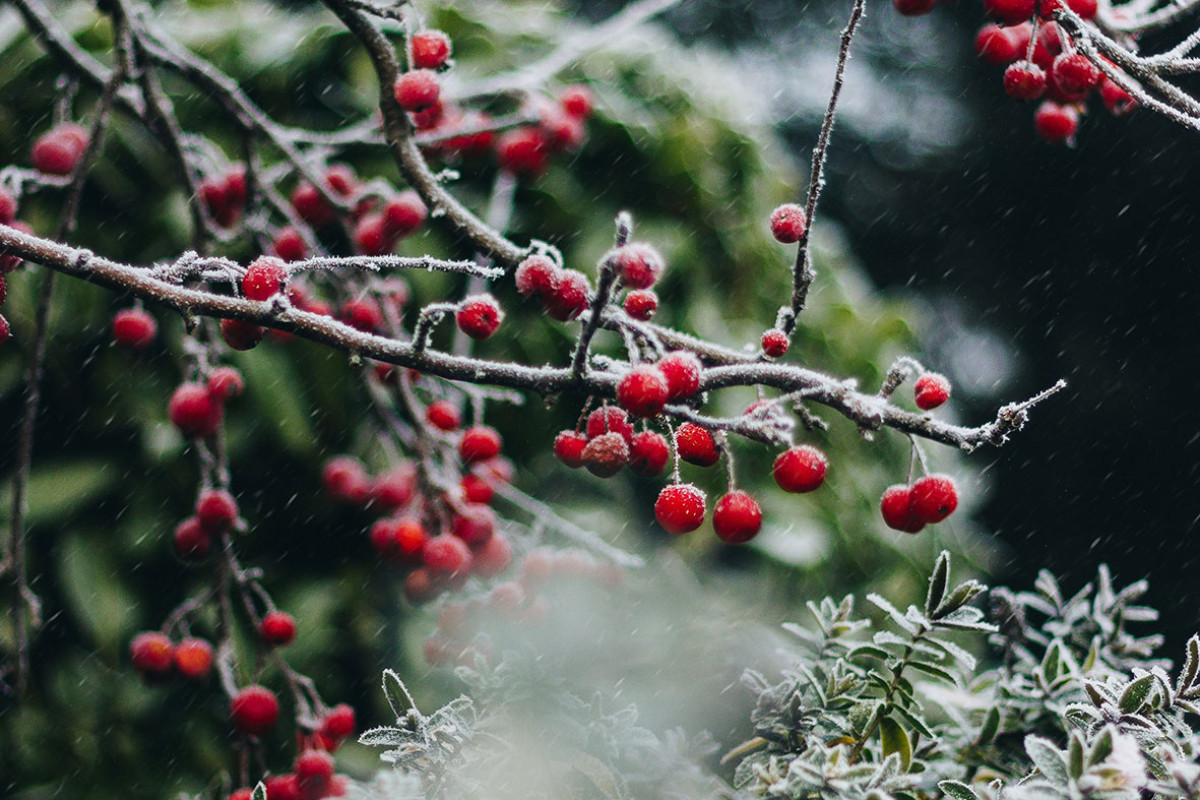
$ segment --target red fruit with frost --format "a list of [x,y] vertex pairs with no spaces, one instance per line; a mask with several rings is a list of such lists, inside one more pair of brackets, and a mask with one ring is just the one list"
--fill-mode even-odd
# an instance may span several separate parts
[[553,448],[555,456],[565,465],[573,469],[583,466],[582,455],[588,441],[587,437],[572,431],[562,431],[555,438]]
[[592,92],[587,86],[576,84],[565,88],[559,97],[559,104],[566,113],[582,121],[591,115],[594,107],[594,98]]
[[483,578],[495,577],[508,569],[512,562],[512,553],[511,546],[506,537],[501,532],[497,531],[487,541],[472,547],[473,557],[473,572]]
[[354,504],[365,504],[371,497],[372,486],[365,467],[361,462],[351,457],[343,456],[330,459],[324,466],[322,472],[322,484],[325,492],[333,499]]
[[426,421],[440,430],[448,432],[456,430],[461,426],[461,415],[456,405],[446,400],[434,400],[426,409]]
[[1003,79],[1004,90],[1009,96],[1019,100],[1031,100],[1036,99],[1044,94],[1046,89],[1046,76],[1042,68],[1032,62],[1021,60],[1013,63],[1007,67]]
[[951,392],[951,384],[945,376],[937,373],[924,373],[916,382],[914,386],[915,403],[921,410],[929,410],[939,407],[948,400]]
[[1057,84],[1065,91],[1069,93],[1085,92],[1099,83],[1101,78],[1101,74],[1097,67],[1085,56],[1080,53],[1062,53],[1054,61],[1052,71]]
[[451,51],[451,42],[447,34],[439,30],[429,29],[413,34],[410,43],[410,49],[412,60],[412,66],[417,69],[437,69],[443,66],[449,58]]
[[981,28],[976,35],[974,46],[977,56],[989,64],[998,65],[1007,64],[1013,61],[1021,55],[1019,40],[1014,28],[1003,28],[993,23],[988,23]]
[[1101,82],[1099,92],[1104,106],[1113,116],[1120,116],[1128,113],[1136,108],[1138,103],[1128,92],[1106,76]]
[[657,249],[646,243],[632,243],[618,249],[614,255],[615,267],[619,276],[626,287],[633,289],[648,289],[658,280],[665,268],[665,261]]
[[269,256],[263,256],[252,262],[247,268],[241,282],[243,294],[248,300],[265,301],[279,292],[282,288],[287,276],[287,267],[280,259]]
[[324,717],[318,730],[322,735],[329,739],[338,740],[345,739],[354,734],[356,727],[355,711],[350,705],[342,703],[332,708]]
[[[138,308],[131,308],[120,311],[114,316],[112,329],[115,342],[120,345],[136,349],[144,349],[154,341],[157,333],[157,325],[155,319],[145,310]],[[0,303],[4,300],[0,291]]]
[[669,353],[656,363],[668,383],[668,401],[678,400],[690,397],[699,391],[702,364],[699,359],[694,353],[684,350],[677,350]]
[[497,431],[489,426],[477,425],[464,431],[459,443],[459,454],[464,464],[470,464],[486,461],[499,455],[501,448],[501,440]]
[[913,505],[912,486],[898,484],[887,488],[881,498],[880,508],[885,524],[896,530],[909,533],[917,533],[925,527],[925,522],[913,512]]
[[346,301],[341,308],[338,317],[344,323],[360,331],[371,333],[382,327],[384,320],[382,312],[378,304],[372,298],[360,298]]
[[590,440],[582,451],[581,460],[584,466],[593,474],[599,477],[606,478],[614,475],[629,462],[630,450],[630,445],[620,433],[608,433],[596,437]]
[[984,8],[986,13],[993,18],[1005,24],[1014,25],[1031,18],[1035,10],[1036,0],[984,0]]
[[667,380],[656,365],[639,365],[626,374],[619,384],[617,390],[617,403],[630,414],[636,417],[652,417],[661,412],[667,401],[668,393]]
[[1074,108],[1067,106],[1062,106],[1052,102],[1045,102],[1040,106],[1035,115],[1035,128],[1039,136],[1049,143],[1056,144],[1069,142],[1077,131],[1078,113]]
[[942,521],[955,511],[958,504],[957,488],[953,479],[945,475],[932,475],[921,478],[912,485],[912,513],[925,523],[934,524]]
[[[807,219],[805,211],[802,207],[796,204],[784,204],[777,207],[770,216],[770,228],[773,236],[780,243],[789,244],[798,242],[805,234],[807,230]],[[932,0],[916,0],[917,2],[928,3],[932,7]]]
[[751,495],[742,491],[732,491],[719,499],[714,507],[713,516],[714,531],[721,540],[729,544],[742,544],[751,540],[757,535],[761,527],[761,512],[757,502]]
[[63,176],[69,175],[78,163],[87,145],[87,135],[79,126],[64,124],[51,129],[36,140],[31,151],[31,163],[36,170],[45,174]]
[[672,535],[679,535],[697,529],[704,522],[706,500],[704,492],[692,484],[672,484],[662,489],[655,503],[655,517],[659,524]]
[[786,354],[790,344],[790,341],[786,333],[778,329],[770,329],[762,334],[761,345],[763,353],[770,358],[779,358]]
[[501,168],[520,176],[535,178],[545,171],[550,150],[541,131],[536,128],[525,127],[507,131],[496,140],[495,146],[496,158]]
[[383,213],[370,213],[361,217],[355,225],[354,235],[355,247],[362,255],[375,256],[388,255],[395,249],[396,240],[386,230]]
[[376,477],[372,485],[372,493],[374,502],[382,509],[389,512],[405,505],[413,498],[416,490],[416,467],[411,463],[406,462]]
[[134,637],[130,645],[130,656],[132,664],[136,670],[148,676],[163,676],[169,673],[173,666],[174,645],[166,635],[156,632],[143,632]]
[[180,558],[186,561],[201,561],[208,557],[212,548],[212,536],[200,523],[196,517],[189,517],[178,524],[173,533],[173,540],[176,552]]
[[400,238],[410,235],[420,229],[427,217],[428,213],[427,208],[416,191],[409,189],[401,192],[392,198],[385,204],[382,213],[384,230],[391,236]]
[[267,777],[264,781],[264,787],[270,800],[307,800],[301,796],[298,780],[294,774],[289,773],[284,775],[278,775]]
[[469,545],[481,544],[491,538],[495,531],[496,517],[491,508],[485,505],[466,505],[458,514],[454,515],[451,524],[451,532]]
[[259,626],[259,634],[264,643],[272,647],[280,647],[288,645],[294,641],[297,631],[296,621],[293,616],[281,611],[272,611],[264,615]]
[[685,422],[677,430],[675,436],[676,447],[679,457],[686,462],[706,467],[716,464],[720,456],[713,435],[706,429],[693,423]]
[[802,445],[790,448],[779,455],[773,464],[773,475],[777,484],[784,491],[795,493],[806,493],[816,490],[823,484],[828,466],[827,458],[818,448],[808,445]]
[[428,539],[422,550],[422,559],[425,566],[433,575],[452,577],[456,575],[470,572],[472,565],[472,555],[469,547],[463,540],[450,534],[442,534]]
[[226,366],[216,368],[210,373],[207,383],[207,390],[210,396],[218,403],[222,403],[234,397],[240,396],[244,390],[244,382],[240,372],[235,368]]
[[168,404],[168,417],[174,426],[186,436],[196,438],[211,435],[220,424],[223,414],[221,405],[210,396],[205,385],[188,381],[176,388]]
[[634,435],[629,449],[629,466],[632,472],[641,476],[655,476],[661,474],[665,467],[670,455],[669,446],[666,438],[657,432],[649,431],[643,431]]
[[583,121],[568,114],[556,107],[547,107],[542,110],[539,122],[539,130],[548,149],[553,152],[572,151],[578,150],[583,144],[586,139],[586,128]]
[[274,692],[261,686],[253,685],[242,689],[233,698],[230,705],[231,719],[236,730],[244,735],[260,736],[271,730],[278,720],[280,708],[278,700]]
[[585,428],[587,439],[590,440],[606,433],[619,433],[627,442],[631,442],[634,431],[633,427],[628,421],[627,414],[623,409],[613,406],[605,406],[590,413],[587,419]]
[[294,227],[288,226],[280,230],[276,235],[272,243],[272,249],[277,257],[286,262],[302,261],[308,257],[308,247],[299,230]]
[[232,349],[238,351],[247,351],[257,346],[265,336],[266,330],[262,327],[252,323],[231,319],[225,319],[220,322],[220,330],[223,341]]
[[549,258],[539,255],[534,255],[525,259],[518,265],[514,276],[516,287],[521,294],[528,298],[550,298],[556,294],[560,278],[560,268]]
[[236,501],[230,493],[224,490],[210,489],[200,494],[195,507],[195,516],[203,528],[211,534],[217,535],[232,529],[238,517],[238,507]]
[[479,340],[487,339],[495,333],[504,318],[504,314],[496,300],[490,295],[474,295],[463,300],[456,312],[456,322],[460,330],[472,339]]
[[495,496],[495,490],[491,483],[478,475],[472,474],[466,474],[460,480],[460,489],[463,500],[471,504],[489,504]]
[[658,299],[656,294],[649,290],[636,290],[628,293],[624,299],[623,304],[624,311],[632,318],[639,321],[647,321],[651,319],[658,309]]
[[559,279],[553,294],[544,297],[543,302],[548,315],[559,321],[572,320],[588,308],[588,294],[591,288],[585,275],[575,270],[561,270],[558,275]]
[[319,800],[325,796],[333,777],[335,769],[334,757],[327,752],[313,749],[306,751],[298,756],[293,767],[293,773],[297,780],[301,795],[303,800]]
[[328,224],[335,218],[335,210],[312,183],[300,182],[293,191],[289,200],[299,216],[307,223],[318,228]]
[[209,642],[201,638],[190,637],[182,640],[174,649],[173,660],[176,671],[182,676],[190,680],[199,680],[205,678],[211,671],[214,659],[213,648]]
[[405,110],[411,112],[418,112],[433,107],[438,101],[440,94],[440,85],[436,73],[428,69],[417,69],[400,75],[394,86],[394,97],[397,103]]

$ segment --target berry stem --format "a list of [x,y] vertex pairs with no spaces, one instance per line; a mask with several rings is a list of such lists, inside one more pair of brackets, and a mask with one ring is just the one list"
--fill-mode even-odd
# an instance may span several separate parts
[[[599,267],[598,285],[590,306],[589,315],[580,335],[573,357],[571,371],[575,380],[583,380],[587,367],[587,358],[591,341],[602,320],[603,311],[608,304],[616,275],[616,267],[614,259],[611,255],[602,260]],[[616,219],[615,247],[620,248],[628,242],[632,232],[632,217],[626,212],[620,212]]]

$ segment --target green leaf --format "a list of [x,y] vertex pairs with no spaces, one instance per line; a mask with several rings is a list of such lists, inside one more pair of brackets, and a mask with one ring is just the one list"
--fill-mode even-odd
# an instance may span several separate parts
[[961,782],[953,780],[944,780],[938,783],[938,787],[946,796],[955,800],[978,800],[978,797],[972,788]]
[[889,615],[896,625],[911,635],[916,635],[918,628],[887,600],[881,596],[873,593],[867,595],[868,601],[875,605]]
[[1083,742],[1078,733],[1073,731],[1070,736],[1068,748],[1068,771],[1072,779],[1078,780],[1082,776],[1084,768],[1083,747]]
[[403,682],[392,669],[385,669],[383,675],[383,689],[393,712],[398,719],[405,717],[409,710],[417,708],[415,702]]
[[256,785],[252,793],[251,800],[267,800],[267,794],[265,784],[260,780]]
[[872,644],[864,644],[854,648],[847,654],[847,658],[851,660],[859,658],[872,658],[886,661],[893,657],[885,650]]
[[893,705],[893,711],[903,718],[916,732],[922,736],[932,739],[934,735],[931,729],[921,716],[900,704]]
[[[83,507],[107,493],[121,477],[113,465],[105,461],[84,459],[47,465],[35,466],[30,475],[26,491],[26,523],[31,526],[57,523],[69,518]],[[11,514],[11,481],[6,481],[0,492],[0,519],[8,519]]]
[[1136,679],[1127,685],[1123,691],[1118,702],[1118,707],[1123,714],[1135,714],[1145,705],[1154,681],[1154,676],[1148,674]]
[[1061,644],[1056,638],[1047,649],[1041,664],[1041,669],[1047,685],[1051,684],[1056,680],[1059,675],[1060,665],[1060,654]]
[[961,608],[987,589],[986,585],[972,579],[964,582],[955,587],[930,617],[935,620],[941,619]]
[[1057,785],[1066,786],[1069,780],[1066,761],[1062,753],[1048,740],[1035,735],[1030,735],[1025,738],[1024,742],[1026,751],[1036,767],[1046,779]]
[[925,606],[926,614],[932,617],[944,598],[948,583],[949,575],[949,561],[950,557],[948,551],[942,550],[938,557],[931,577]]
[[1097,737],[1092,746],[1087,759],[1087,765],[1092,766],[1101,763],[1111,755],[1113,748],[1113,729],[1107,725]]
[[985,745],[993,741],[998,732],[1001,720],[999,707],[994,706],[988,710],[986,715],[978,737],[976,741],[978,745]]
[[63,537],[58,549],[60,583],[77,618],[101,647],[112,652],[119,650],[124,634],[134,626],[132,611],[138,607],[135,597],[121,580],[123,572],[114,559],[112,552],[98,536],[85,537],[75,533]]
[[953,686],[959,686],[959,681],[957,677],[948,671],[938,666],[921,661],[909,661],[908,666],[912,668],[939,679]]
[[1187,641],[1185,662],[1181,670],[1177,686],[1177,692],[1181,693],[1185,691],[1195,683],[1198,671],[1200,671],[1200,636],[1194,635]]

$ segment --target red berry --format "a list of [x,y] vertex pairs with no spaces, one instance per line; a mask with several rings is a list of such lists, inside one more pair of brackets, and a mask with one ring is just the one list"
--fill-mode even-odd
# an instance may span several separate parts
[[472,565],[472,556],[469,546],[461,539],[448,533],[431,538],[426,542],[422,550],[422,559],[425,566],[435,575],[453,576],[470,572]]
[[355,246],[358,251],[364,255],[375,256],[387,255],[395,248],[396,240],[387,232],[383,215],[379,213],[370,213],[360,218],[356,224],[354,234]]
[[322,481],[325,492],[336,500],[358,504],[364,504],[370,499],[372,487],[365,468],[361,462],[351,457],[344,456],[329,460],[323,467]]
[[421,555],[426,543],[430,538],[425,528],[418,520],[405,517],[396,521],[392,529],[392,533],[395,547],[399,556],[406,561],[420,561]]
[[350,705],[342,703],[332,708],[322,721],[319,731],[327,737],[336,740],[341,740],[349,737],[354,733],[356,726],[355,711]]
[[495,532],[489,539],[482,543],[473,547],[473,572],[483,578],[493,577],[502,573],[511,565],[512,557],[511,546],[505,536],[500,532]]
[[555,456],[564,464],[570,468],[575,469],[583,466],[582,455],[588,441],[586,437],[576,432],[570,431],[562,431],[556,436],[553,446]]
[[240,396],[244,389],[244,382],[240,372],[235,368],[226,366],[216,368],[210,373],[207,383],[207,390],[211,397],[218,402],[222,403],[233,397]]
[[1035,115],[1035,128],[1040,137],[1049,143],[1054,144],[1068,142],[1072,139],[1076,131],[1078,115],[1074,108],[1067,106],[1063,106],[1047,101],[1040,106]]
[[1098,11],[1098,5],[1097,0],[1067,0],[1067,6],[1082,18],[1086,20],[1089,20],[1095,17]]
[[923,410],[929,410],[939,407],[948,400],[951,390],[950,382],[943,375],[936,373],[924,373],[916,382],[914,386],[914,393],[916,405]]
[[174,647],[170,640],[166,635],[156,632],[143,632],[134,637],[130,645],[130,655],[132,664],[137,671],[149,676],[164,676],[171,671],[173,665]]
[[176,669],[183,677],[193,680],[198,680],[204,678],[210,673],[214,657],[212,645],[206,640],[192,637],[183,639],[174,649],[174,664]]
[[501,448],[501,440],[497,431],[489,426],[477,425],[465,430],[459,444],[459,455],[466,465],[488,460],[499,455]]
[[558,275],[558,281],[553,294],[543,298],[546,311],[553,319],[561,321],[573,320],[588,307],[588,295],[591,288],[585,275],[575,270],[561,270]]
[[410,40],[410,45],[412,60],[412,66],[417,69],[437,69],[444,65],[448,59],[451,51],[451,43],[449,38],[443,31],[431,29],[415,33]]
[[677,350],[669,353],[656,363],[667,381],[668,387],[668,401],[683,399],[692,396],[699,390],[702,365],[698,357],[690,351],[682,350]]
[[1015,28],[1003,28],[993,23],[988,23],[979,30],[976,36],[974,46],[977,55],[987,63],[995,65],[1006,64],[1015,60],[1021,53],[1018,37],[1014,35]]
[[713,435],[706,429],[693,423],[685,422],[676,430],[675,441],[679,457],[685,461],[699,466],[706,467],[716,464],[720,457]]
[[459,513],[454,516],[451,523],[451,533],[470,545],[479,545],[491,538],[495,531],[496,517],[491,508],[485,505],[468,505]]
[[1004,90],[1010,96],[1019,100],[1030,100],[1038,98],[1046,91],[1046,76],[1044,71],[1034,63],[1022,60],[1015,62],[1008,66],[1004,74]]
[[223,414],[221,405],[213,400],[207,391],[207,387],[199,383],[187,382],[176,388],[169,402],[168,409],[168,418],[186,436],[196,438],[208,436],[215,432],[221,421]]
[[536,128],[525,127],[511,130],[500,136],[495,145],[497,161],[502,169],[518,175],[535,178],[545,171],[549,149],[542,133]]
[[907,16],[916,16],[925,14],[931,11],[935,4],[936,0],[892,0],[894,8],[902,15]]
[[594,99],[591,91],[587,86],[576,84],[565,88],[559,97],[559,104],[566,113],[578,119],[585,119],[591,115],[594,105]]
[[411,112],[418,112],[432,107],[437,103],[440,93],[440,87],[436,73],[426,69],[417,69],[403,74],[396,82],[394,88],[394,97],[397,103],[405,110]]
[[[770,219],[770,226],[772,234],[777,241],[787,244],[795,243],[804,237],[807,230],[807,219],[805,211],[801,206],[794,204],[784,204],[776,208],[772,213]],[[928,2],[931,0],[921,0],[921,2]]]
[[10,193],[0,187],[0,224],[5,225],[10,225],[14,222],[18,207],[17,199]]
[[880,507],[885,524],[896,530],[909,533],[916,533],[924,528],[925,522],[913,513],[912,492],[911,487],[901,484],[897,484],[886,489],[882,496]]
[[1014,25],[1031,18],[1035,9],[1036,0],[984,0],[985,12],[990,16],[1005,24]]
[[[154,341],[157,331],[157,325],[155,319],[147,312],[139,308],[123,309],[115,315],[113,321],[113,336],[117,344],[136,349],[143,349],[148,346]],[[0,303],[4,300],[0,293]]]
[[460,330],[473,339],[478,340],[486,339],[493,335],[503,320],[504,314],[495,299],[490,295],[474,295],[463,300],[456,313],[456,321]]
[[269,800],[303,800],[296,775],[290,774],[272,776],[265,779],[264,786]]
[[416,466],[410,462],[406,462],[375,478],[372,485],[372,495],[376,504],[386,511],[392,511],[405,505],[413,498],[416,488]]
[[757,503],[751,495],[741,491],[732,491],[719,499],[714,507],[713,516],[713,527],[718,537],[723,541],[730,544],[742,544],[754,538],[761,528],[761,512]]
[[242,280],[242,290],[245,297],[250,300],[265,301],[280,291],[287,276],[287,267],[280,259],[269,256],[262,256],[251,263],[247,268]]
[[254,348],[262,341],[266,332],[264,328],[252,323],[231,319],[223,319],[220,325],[220,330],[222,338],[231,349],[238,351],[246,351]]
[[608,433],[596,437],[590,440],[582,451],[581,458],[583,465],[593,474],[599,477],[606,478],[614,475],[629,462],[630,450],[630,445],[620,433]]
[[524,296],[530,298],[549,298],[556,294],[560,278],[560,269],[552,260],[544,256],[535,255],[522,260],[515,271],[514,277],[517,289]]
[[402,238],[415,232],[422,226],[427,217],[427,209],[424,203],[416,191],[410,189],[399,193],[388,201],[383,208],[383,225],[386,232],[393,237]]
[[627,412],[636,417],[652,417],[661,412],[667,401],[668,393],[668,385],[666,379],[656,365],[639,365],[624,376],[617,388],[617,401]]
[[467,503],[488,505],[494,497],[495,490],[491,483],[478,475],[474,474],[467,474],[460,479],[460,488],[462,497]]
[[1125,90],[1109,78],[1105,77],[1100,84],[1100,96],[1105,107],[1113,116],[1119,116],[1130,112],[1138,105],[1137,101]]
[[1069,54],[1063,53],[1056,58],[1053,65],[1053,72],[1055,79],[1061,88],[1068,92],[1083,92],[1093,87],[1100,82],[1101,74],[1097,67],[1085,56],[1080,53]]
[[774,462],[773,475],[777,484],[785,491],[795,493],[804,493],[816,490],[823,484],[828,465],[825,455],[818,449],[809,445],[801,445],[789,449],[780,454]]
[[618,249],[614,255],[615,265],[617,272],[625,286],[632,289],[648,289],[657,281],[665,267],[665,262],[657,250],[649,244],[641,243],[632,243]]
[[314,749],[306,751],[298,756],[293,767],[293,773],[296,777],[302,798],[306,800],[318,800],[324,797],[334,774],[335,764],[333,756],[326,752]]
[[195,509],[197,519],[207,532],[214,534],[219,534],[231,529],[237,520],[238,514],[238,507],[236,501],[230,493],[224,490],[209,490],[202,493],[197,501]]
[[354,171],[348,164],[334,164],[327,169],[324,177],[331,190],[340,197],[347,198],[357,193],[359,187],[359,183]]
[[280,709],[278,700],[274,692],[261,686],[253,685],[240,690],[233,698],[230,707],[232,722],[236,730],[245,735],[259,736],[269,731],[277,722]]
[[369,298],[347,300],[343,305],[339,314],[339,319],[346,324],[358,330],[370,333],[382,327],[384,320],[381,310],[376,302]]
[[259,626],[259,634],[263,641],[271,647],[280,647],[288,645],[294,641],[297,631],[297,625],[292,615],[279,611],[272,611],[264,615]]
[[457,430],[461,424],[461,416],[457,406],[446,400],[435,400],[426,409],[426,421],[440,430],[447,432]]
[[212,547],[212,536],[201,524],[197,517],[189,517],[181,522],[174,531],[173,540],[177,554],[186,561],[199,561],[208,557]]
[[693,484],[672,484],[662,489],[655,503],[655,516],[660,525],[671,534],[678,535],[695,530],[703,523],[705,512],[705,493]]
[[80,135],[78,126],[71,126],[70,132],[64,124],[54,128],[37,139],[32,147],[31,160],[34,169],[46,174],[63,176],[68,175],[74,170],[87,144],[86,132]]
[[334,209],[315,186],[307,182],[302,182],[293,191],[290,198],[292,206],[304,221],[315,227],[321,227],[332,221],[335,215]]
[[629,464],[631,471],[640,476],[655,476],[661,474],[670,456],[669,446],[665,437],[656,432],[644,431],[634,435],[630,445]]
[[931,524],[937,523],[948,517],[957,508],[958,500],[956,485],[951,477],[944,475],[930,475],[916,481],[912,487],[912,513],[924,522]]
[[628,293],[624,299],[623,306],[625,312],[632,318],[639,321],[649,321],[658,309],[658,299],[656,294],[649,290],[636,290]]
[[761,344],[762,350],[765,355],[772,358],[779,358],[786,354],[790,343],[788,336],[782,330],[776,329],[770,329],[762,334]]
[[609,432],[620,434],[627,442],[631,442],[634,431],[633,427],[628,421],[626,411],[611,405],[590,412],[586,422],[586,433],[588,441]]
[[302,261],[308,257],[308,247],[302,235],[296,228],[289,226],[280,230],[276,235],[272,243],[272,248],[276,256],[286,262]]

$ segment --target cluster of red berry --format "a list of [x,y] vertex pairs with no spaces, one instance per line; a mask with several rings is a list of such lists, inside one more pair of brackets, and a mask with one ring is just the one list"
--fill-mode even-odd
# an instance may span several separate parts
[[567,582],[590,580],[605,588],[616,587],[623,579],[623,571],[619,566],[598,560],[583,551],[538,548],[528,552],[520,562],[517,578],[496,584],[484,595],[460,601],[448,602],[438,610],[436,631],[424,642],[424,654],[427,662],[434,665],[458,664],[472,666],[478,657],[491,658],[491,638],[481,631],[495,631],[499,625],[533,626],[543,623],[551,610],[544,590],[549,583],[557,579]]
[[210,372],[205,382],[191,381],[183,383],[176,388],[168,404],[168,419],[187,438],[206,438],[216,432],[224,416],[224,405],[226,401],[241,394],[244,388],[244,383],[240,373],[233,367],[217,367]]
[[212,645],[206,639],[190,636],[184,637],[176,644],[166,634],[158,632],[141,632],[134,637],[130,645],[130,656],[133,667],[150,683],[161,684],[175,676],[198,681],[207,677],[211,672],[214,656]]
[[235,224],[242,214],[247,198],[247,191],[245,167],[240,164],[235,164],[222,175],[204,179],[198,184],[199,198],[215,221],[221,226],[227,228]]

